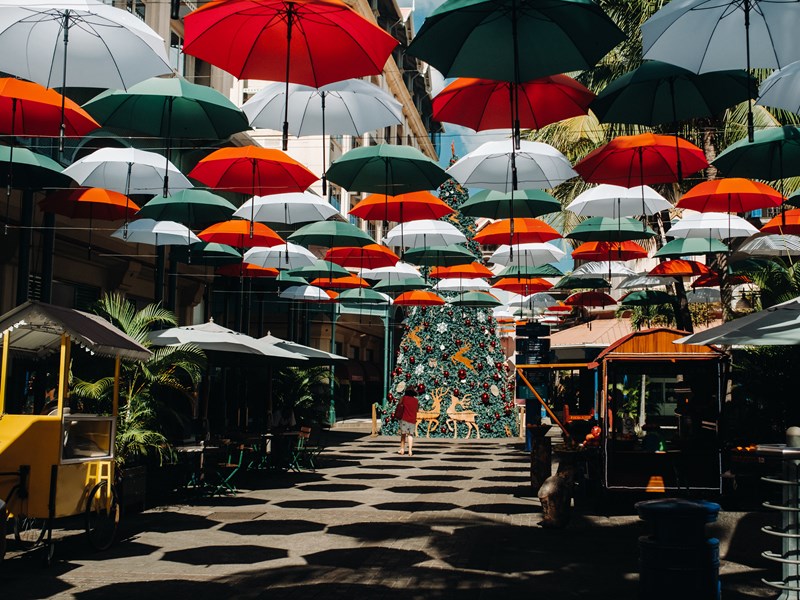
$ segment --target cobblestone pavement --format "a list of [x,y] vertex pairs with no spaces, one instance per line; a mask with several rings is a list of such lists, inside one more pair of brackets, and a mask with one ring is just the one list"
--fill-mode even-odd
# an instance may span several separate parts
[[[600,516],[576,513],[564,531],[539,528],[541,505],[528,493],[528,458],[517,440],[419,440],[413,457],[396,455],[397,440],[333,431],[317,473],[248,473],[237,496],[199,498],[126,516],[120,541],[108,552],[90,552],[82,536],[61,531],[54,565],[45,569],[36,553],[11,553],[0,566],[0,597],[7,598],[182,598],[361,599],[478,599],[553,598],[634,599],[638,593],[637,539],[646,532],[644,524],[631,514]],[[757,557],[763,545],[756,529],[761,516],[726,512],[717,528],[723,547],[722,575],[725,600],[775,597],[760,584],[764,566]]]

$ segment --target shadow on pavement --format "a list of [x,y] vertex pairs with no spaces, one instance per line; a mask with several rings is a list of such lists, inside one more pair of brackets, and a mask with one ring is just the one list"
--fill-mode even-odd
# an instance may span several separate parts
[[193,565],[234,564],[251,564],[275,560],[287,557],[289,553],[284,549],[252,545],[237,545],[233,546],[205,546],[165,552],[162,560]]
[[285,536],[325,530],[325,525],[320,523],[310,521],[295,519],[283,519],[279,520],[263,520],[245,521],[226,524],[220,530],[239,535],[278,535]]

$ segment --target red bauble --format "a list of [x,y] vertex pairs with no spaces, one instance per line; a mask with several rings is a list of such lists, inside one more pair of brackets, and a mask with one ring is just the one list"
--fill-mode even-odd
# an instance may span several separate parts
[[501,370],[503,366],[503,363],[499,362],[497,362],[495,363],[495,367],[497,370]]
[[448,310],[447,313],[447,315],[451,317],[453,316],[453,312],[452,310]]
[[466,371],[463,369],[459,369],[458,374],[458,376],[460,380],[464,380],[466,377]]
[[481,397],[481,400],[484,405],[488,405],[490,401],[489,398],[488,394],[483,393]]
[[408,346],[406,345],[402,345],[401,348],[405,354],[406,353],[408,352]]
[[426,329],[429,327],[429,322],[425,321],[423,321],[422,324],[423,328]]
[[447,427],[445,426],[441,426],[440,431],[441,433],[446,434],[447,432]]
[[470,389],[474,389],[475,387],[475,383],[474,381],[470,381],[469,383]]
[[480,328],[481,332],[485,332],[486,331],[486,327],[485,326],[481,326]]
[[411,376],[411,373],[406,373],[405,376],[405,378],[407,381],[410,380]]
[[500,375],[498,373],[494,373],[493,376],[494,381],[499,381],[500,379]]
[[433,380],[433,384],[436,386],[440,385],[439,384],[439,380],[435,378]]
[[499,420],[500,418],[500,414],[497,412],[495,412],[494,416],[495,420]]
[[467,326],[471,326],[471,319],[468,318],[464,320],[464,324]]
[[401,367],[399,366],[396,367],[396,372],[398,375],[403,373],[403,371]]
[[482,371],[484,367],[483,363],[476,363],[476,368],[478,371]]
[[484,382],[483,384],[483,388],[488,390],[490,388],[490,384],[488,382]]
[[441,359],[442,361],[446,361],[449,358],[447,354],[443,353],[441,355]]
[[454,341],[454,342],[457,346],[461,346],[462,342],[462,340],[457,338]]
[[421,306],[420,309],[421,309],[421,313],[424,314],[427,312],[427,307],[423,306]]
[[486,431],[490,431],[491,429],[491,425],[488,423],[484,423],[484,428]]
[[420,383],[418,384],[417,385],[417,393],[420,394],[424,394],[426,390],[426,388],[424,384]]
[[491,347],[494,348],[496,347],[497,342],[495,340],[491,340],[490,343]]
[[483,349],[485,348],[485,344],[482,340],[479,344],[479,346],[482,350]]
[[416,359],[414,358],[416,357],[412,356],[408,358],[410,359],[409,360],[410,364],[415,364]]
[[427,345],[426,348],[425,347],[427,353],[431,353],[433,349],[430,345]]
[[459,390],[456,388],[457,389],[453,389],[452,394],[453,396],[458,397],[460,394]]
[[393,396],[392,392],[388,392],[387,395],[387,397],[389,401],[393,401],[394,400],[394,396]]
[[450,374],[449,371],[445,370],[444,372],[443,370],[443,376],[446,378],[448,378]]

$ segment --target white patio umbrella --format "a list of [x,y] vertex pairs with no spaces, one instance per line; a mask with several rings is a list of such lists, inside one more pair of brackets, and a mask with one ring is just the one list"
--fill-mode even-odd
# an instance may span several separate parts
[[800,254],[800,236],[788,234],[765,234],[759,233],[744,241],[737,249],[737,253],[746,254],[752,256],[794,256]]
[[769,75],[761,84],[759,88],[759,96],[756,104],[783,109],[796,113],[800,112],[800,61],[796,61],[785,66]]
[[679,221],[671,226],[668,235],[675,238],[712,238],[720,240],[739,237],[748,237],[758,233],[758,229],[742,218],[728,213],[707,212],[699,213],[687,210]]
[[506,193],[521,189],[545,189],[552,188],[577,175],[564,155],[554,147],[540,142],[522,141],[520,150],[515,150],[513,140],[507,140],[487,142],[464,156],[448,168],[447,172],[455,179],[465,186],[496,190]]
[[512,250],[509,245],[500,245],[489,258],[488,261],[492,263],[508,266],[517,266],[521,265],[530,266],[541,266],[545,264],[561,260],[567,254],[554,245],[549,243],[525,243],[516,245],[513,247],[513,259],[511,254]]
[[282,339],[274,336],[270,332],[265,336],[257,339],[258,341],[276,346],[281,349],[289,351],[304,356],[313,364],[327,365],[349,360],[348,358],[333,353],[310,347],[294,342]]
[[186,226],[172,221],[156,221],[152,219],[139,219],[129,223],[112,233],[111,237],[122,239],[128,242],[157,246],[178,245],[188,245],[202,241]]
[[622,261],[592,261],[583,264],[573,270],[570,274],[571,277],[579,278],[612,277],[633,277],[638,276],[636,272],[628,267]]
[[406,247],[445,246],[451,244],[466,243],[466,238],[463,233],[450,223],[442,221],[424,219],[397,225],[386,234],[383,241],[387,246]]
[[296,301],[313,302],[327,302],[331,301],[331,297],[322,289],[318,287],[309,285],[290,286],[278,294],[280,298]]
[[246,251],[243,258],[244,262],[266,268],[287,269],[294,269],[314,265],[317,260],[316,256],[304,247],[290,242],[270,247],[254,247]]
[[293,224],[323,221],[338,213],[337,209],[315,194],[307,191],[261,196],[257,196],[246,201],[235,211],[233,216],[260,222]]
[[381,281],[389,281],[393,283],[411,276],[419,276],[419,269],[411,264],[402,261],[398,261],[395,265],[387,267],[383,267],[372,269],[365,269],[361,270],[361,277]]
[[487,291],[491,289],[490,285],[485,279],[475,278],[450,278],[441,280],[432,288],[436,291]]
[[617,218],[644,214],[651,215],[672,208],[672,204],[661,195],[649,186],[637,186],[630,188],[607,184],[601,184],[580,193],[566,208],[580,216],[592,216]]
[[675,283],[674,279],[669,277],[653,276],[642,274],[637,274],[626,279],[617,285],[617,289],[634,289],[655,287],[671,285]]

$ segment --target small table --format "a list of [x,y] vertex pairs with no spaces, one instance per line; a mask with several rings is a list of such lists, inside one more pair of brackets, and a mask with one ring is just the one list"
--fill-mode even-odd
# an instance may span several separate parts
[[185,487],[190,488],[204,488],[206,485],[204,473],[205,459],[207,453],[221,450],[218,446],[207,445],[204,441],[197,444],[193,444],[178,446],[174,448],[178,455],[186,455],[190,468],[190,475]]

